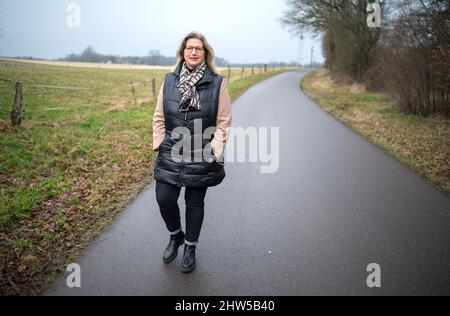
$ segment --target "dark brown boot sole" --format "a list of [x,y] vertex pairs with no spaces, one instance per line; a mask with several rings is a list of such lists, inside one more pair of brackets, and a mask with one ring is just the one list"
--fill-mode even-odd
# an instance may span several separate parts
[[182,272],[185,273],[190,273],[194,271],[196,267],[196,264],[195,264],[190,267],[186,267],[182,266],[181,269]]

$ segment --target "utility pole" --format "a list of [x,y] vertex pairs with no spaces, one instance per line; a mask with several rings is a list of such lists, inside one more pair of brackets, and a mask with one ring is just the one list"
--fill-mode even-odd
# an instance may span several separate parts
[[313,64],[314,58],[313,60],[314,54],[314,46],[312,46],[311,49],[311,69],[313,69]]
[[303,56],[302,43],[303,37],[304,39],[303,35],[300,36],[299,45],[299,65],[300,67],[302,66]]

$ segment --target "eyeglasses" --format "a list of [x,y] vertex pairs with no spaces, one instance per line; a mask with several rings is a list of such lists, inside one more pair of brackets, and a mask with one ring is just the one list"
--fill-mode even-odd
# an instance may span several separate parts
[[195,49],[197,53],[202,53],[204,52],[204,48],[196,47],[186,47],[185,50],[186,52],[191,53],[192,53]]

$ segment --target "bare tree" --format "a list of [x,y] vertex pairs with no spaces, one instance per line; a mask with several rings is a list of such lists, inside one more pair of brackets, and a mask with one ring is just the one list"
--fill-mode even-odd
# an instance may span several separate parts
[[439,112],[449,115],[450,106],[450,16],[448,0],[399,0],[397,9],[398,15],[385,39],[380,44],[380,51],[383,51],[383,60],[377,64],[380,75],[387,79],[387,86],[397,100],[400,110],[417,115],[427,115],[431,113]]
[[[449,0],[400,0],[387,2],[383,1],[353,0],[286,0],[289,8],[281,22],[294,33],[310,32],[323,34],[323,45],[327,68],[335,75],[344,75],[353,80],[363,81],[374,87],[388,89],[396,99],[401,110],[418,115],[427,115],[431,113],[440,112],[449,115],[450,107],[450,25]],[[383,10],[381,29],[370,29],[367,25],[367,4],[377,2]]]
[[[285,14],[281,23],[295,33],[310,32],[314,34],[323,34],[323,45],[326,62],[326,67],[334,73],[342,74],[350,77],[353,79],[361,79],[373,62],[375,48],[381,33],[379,29],[370,29],[367,24],[367,5],[374,1],[362,0],[287,0],[289,9]],[[381,0],[376,1],[381,7],[385,7],[385,2]]]

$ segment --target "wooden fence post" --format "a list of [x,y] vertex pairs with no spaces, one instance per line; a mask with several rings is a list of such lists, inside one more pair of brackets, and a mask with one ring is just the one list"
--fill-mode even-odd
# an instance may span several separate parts
[[241,76],[241,80],[242,80],[244,75],[245,69],[245,67],[242,67]]
[[20,125],[22,121],[22,86],[20,82],[17,82],[15,86],[15,96],[13,106],[11,113],[11,121],[13,125]]
[[136,106],[137,104],[135,90],[133,81],[131,81],[131,88],[134,100],[134,105]]
[[156,103],[157,100],[155,99],[157,99],[156,92],[156,79],[154,78],[152,78],[152,89],[153,101],[154,99]]

